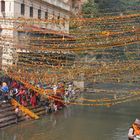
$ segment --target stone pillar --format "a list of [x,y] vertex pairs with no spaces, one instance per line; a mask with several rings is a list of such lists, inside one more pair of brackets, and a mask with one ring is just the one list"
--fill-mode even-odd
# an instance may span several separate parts
[[9,21],[3,20],[2,22],[1,20],[1,25],[2,29],[1,34],[1,42],[0,44],[2,52],[1,59],[2,69],[7,69],[8,66],[12,65],[14,61],[14,58],[15,54],[14,56],[15,51],[14,42],[14,36],[13,23],[12,23]]

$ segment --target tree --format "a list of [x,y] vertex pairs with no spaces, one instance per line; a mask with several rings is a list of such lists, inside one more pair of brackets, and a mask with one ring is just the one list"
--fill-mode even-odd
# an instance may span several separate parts
[[98,0],[98,5],[99,11],[104,12],[115,12],[119,10],[117,9],[122,9],[123,5],[121,1],[119,0],[100,0],[99,2]]
[[88,0],[87,3],[84,4],[82,10],[82,11],[84,14],[88,14],[88,16],[85,17],[89,17],[90,14],[91,15],[90,17],[94,16],[92,17],[94,17],[96,13],[101,12],[101,13],[108,12],[121,12],[119,13],[129,10],[138,9],[140,5],[140,0]]
[[94,17],[97,13],[97,4],[95,4],[94,0],[88,0],[87,2],[83,4],[82,9],[83,16],[89,18],[90,17]]

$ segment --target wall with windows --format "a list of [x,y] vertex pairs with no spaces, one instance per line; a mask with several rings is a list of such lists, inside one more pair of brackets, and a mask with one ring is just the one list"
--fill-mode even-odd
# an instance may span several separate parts
[[[69,23],[64,19],[69,19],[70,14],[68,10],[67,12],[64,7],[64,9],[60,8],[62,7],[52,5],[46,2],[40,2],[36,0],[37,1],[32,2],[28,0],[25,1],[21,0],[16,0],[14,4],[14,17],[17,18],[33,18],[35,19],[50,20],[45,22],[47,22],[47,24],[43,24],[39,25],[43,28],[46,28],[58,31],[69,32]],[[35,25],[38,26],[39,22]],[[60,23],[59,21],[60,19]]]
[[[37,0],[0,0],[0,18],[6,19],[7,18],[31,18],[36,19],[39,21],[30,23],[30,25],[35,26],[42,28],[47,29],[69,33],[69,20],[67,20],[70,16],[70,6],[62,1],[63,0],[41,0],[43,1]],[[12,29],[13,28],[19,28],[19,24],[17,21],[15,22],[4,20],[0,20],[0,25],[2,29],[0,33],[0,36],[2,39],[0,43],[0,48],[1,46],[0,54],[2,50],[2,56],[0,60],[1,61],[3,66],[7,65],[11,65],[16,62],[17,58],[16,54],[16,50],[15,46],[19,43],[18,37],[19,35],[17,31],[13,30],[8,30],[8,28]],[[40,22],[40,20],[44,20],[46,22]],[[23,36],[26,37],[26,34],[23,33]],[[7,39],[10,38],[9,40]]]
[[14,0],[0,0],[0,17],[14,17]]
[[[60,0],[45,0],[41,1],[37,0],[0,0],[0,17],[7,18],[33,18],[37,19],[50,20],[45,24],[41,24],[40,27],[45,28],[52,29],[56,31],[62,31],[68,33],[69,31],[69,23],[67,19],[69,19],[70,13],[70,6]],[[36,25],[36,27],[38,23],[39,24],[38,22]]]

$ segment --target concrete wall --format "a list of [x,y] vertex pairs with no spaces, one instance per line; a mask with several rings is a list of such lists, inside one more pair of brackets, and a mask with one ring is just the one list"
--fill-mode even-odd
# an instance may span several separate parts
[[0,47],[1,47],[2,53],[1,57],[2,59],[2,66],[5,67],[7,65],[12,65],[14,61],[14,53],[12,52],[15,52],[15,49],[13,44],[14,40],[14,31],[12,30],[8,30],[7,28],[11,28],[12,29],[13,27],[13,23],[6,21],[2,20],[4,21],[0,21],[1,27],[2,28],[4,28],[4,30],[2,30],[0,35],[1,35]]

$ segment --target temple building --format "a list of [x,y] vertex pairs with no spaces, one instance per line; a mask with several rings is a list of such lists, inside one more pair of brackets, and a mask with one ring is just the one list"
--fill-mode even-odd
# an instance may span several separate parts
[[[72,1],[64,0],[0,0],[0,50],[1,56],[0,58],[1,68],[4,68],[11,65],[16,64],[19,62],[19,54],[28,53],[26,54],[30,53],[32,47],[46,46],[46,44],[54,44],[58,43],[58,42],[47,39],[50,38],[60,38],[57,40],[61,41],[61,39],[68,38],[72,38],[69,34],[69,19],[71,15],[71,11]],[[44,38],[45,41],[40,40]],[[46,51],[45,54],[46,56]]]

